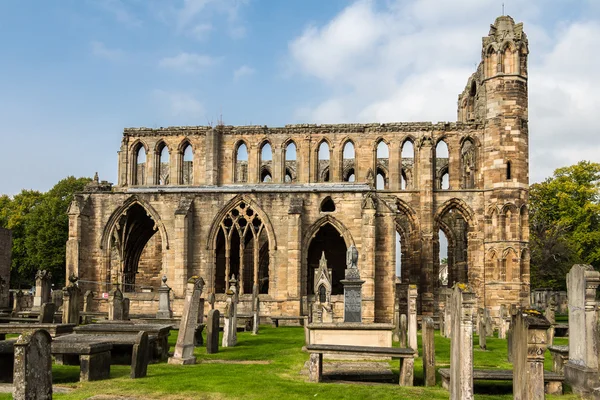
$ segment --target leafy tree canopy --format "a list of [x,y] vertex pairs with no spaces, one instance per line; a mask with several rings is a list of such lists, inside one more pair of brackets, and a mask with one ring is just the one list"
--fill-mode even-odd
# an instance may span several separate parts
[[11,287],[18,287],[34,283],[36,269],[42,269],[51,270],[53,277],[53,282],[60,286],[65,282],[66,259],[66,242],[68,238],[68,219],[67,210],[73,198],[73,194],[83,189],[90,179],[84,178],[67,177],[59,182],[45,194],[37,191],[23,190],[12,198],[6,195],[0,196],[0,226],[11,229],[13,238],[11,274]]
[[566,274],[574,263],[584,263],[593,265],[597,270],[600,266],[600,164],[587,161],[582,161],[577,164],[555,170],[554,175],[541,183],[530,185],[530,236],[531,258],[531,279],[532,287],[549,287],[563,290],[566,284],[565,279]]

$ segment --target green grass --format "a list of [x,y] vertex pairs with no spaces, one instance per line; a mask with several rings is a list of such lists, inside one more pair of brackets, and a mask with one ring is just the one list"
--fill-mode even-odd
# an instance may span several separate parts
[[[448,392],[442,388],[439,376],[437,386],[429,389],[421,386],[401,387],[395,384],[383,384],[309,383],[300,372],[309,355],[301,351],[304,341],[304,328],[261,326],[260,335],[254,336],[245,332],[238,333],[238,345],[232,348],[220,348],[217,354],[206,354],[205,347],[197,348],[198,364],[185,366],[169,365],[165,363],[150,364],[147,378],[130,380],[128,366],[111,365],[111,380],[79,383],[79,366],[53,365],[53,378],[56,385],[74,388],[69,394],[55,394],[55,399],[84,399],[97,394],[104,394],[169,400],[182,399],[288,399],[305,398],[328,399],[448,399]],[[506,340],[487,338],[487,351],[478,350],[478,337],[474,337],[474,359],[476,368],[497,368],[510,369],[512,365],[507,362]],[[475,384],[476,399],[512,399],[512,385],[504,383],[488,383],[484,385]],[[436,334],[436,357],[437,367],[449,367],[450,340]],[[269,361],[269,364],[210,364],[201,362],[210,360]],[[422,385],[423,379],[422,358],[415,361],[415,385]],[[398,374],[398,360],[390,361],[393,372]],[[177,332],[173,332],[169,339],[173,351]],[[576,399],[574,395],[547,398]],[[0,399],[10,399],[10,395],[0,395]],[[545,368],[551,368],[548,360]]]

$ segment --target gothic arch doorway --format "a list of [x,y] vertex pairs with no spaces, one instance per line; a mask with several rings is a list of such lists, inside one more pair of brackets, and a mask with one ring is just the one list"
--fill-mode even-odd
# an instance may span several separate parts
[[340,281],[344,279],[344,272],[346,268],[345,262],[347,247],[343,235],[330,223],[324,223],[312,238],[308,247],[307,258],[307,277],[306,294],[310,295],[314,295],[314,272],[319,266],[319,261],[324,251],[327,262],[327,266],[332,272],[332,295],[338,295],[343,294],[343,286]]

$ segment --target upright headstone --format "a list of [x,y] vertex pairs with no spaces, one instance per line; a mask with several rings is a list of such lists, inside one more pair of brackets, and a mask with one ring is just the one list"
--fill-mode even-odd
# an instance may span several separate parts
[[207,322],[207,331],[206,350],[207,354],[213,354],[218,352],[219,328],[220,314],[219,310],[212,309],[208,311]]
[[43,330],[38,330],[22,334],[17,340],[14,345],[13,399],[18,400],[37,400],[52,399],[52,372],[51,343],[52,339],[49,333]]
[[331,269],[327,268],[327,261],[325,257],[325,252],[323,251],[319,263],[319,267],[315,270],[314,281],[314,286],[315,300],[313,305],[312,303],[312,320],[316,323],[329,323],[333,322],[333,306],[331,302],[332,282],[332,278]]
[[600,272],[596,271],[589,265],[574,265],[567,275],[568,304],[569,314],[568,320],[569,326],[569,360],[564,368],[565,379],[571,386],[575,393],[586,395],[592,394],[592,388],[600,387],[600,367],[599,362],[600,336],[598,332],[598,320],[596,295],[597,289],[600,284]]
[[253,321],[252,334],[257,336],[258,332],[260,319],[259,312],[260,307],[260,303],[258,295],[258,285],[254,283],[253,288],[252,301]]
[[129,315],[130,309],[130,299],[126,297],[124,297],[123,300],[123,311],[122,316],[123,314],[123,320],[128,320],[130,319]]
[[508,325],[507,320],[508,316],[508,312],[507,308],[505,304],[501,304],[500,306],[499,315],[498,334],[498,338],[505,339],[506,339],[507,327]]
[[484,316],[484,309],[480,308],[479,307],[478,314],[479,312],[478,325],[478,329],[479,345],[480,349],[485,350],[486,350],[486,329],[485,322],[486,320]]
[[445,300],[444,316],[445,324],[445,337],[449,338],[451,335],[453,323],[452,322],[452,312],[451,308],[452,296],[452,289],[445,289],[446,293]]
[[22,291],[22,290],[19,289],[15,294],[13,299],[13,303],[12,316],[17,316],[17,314],[23,310],[23,304],[24,300],[23,299],[24,295]]
[[205,283],[201,277],[194,276],[188,280],[187,284],[185,302],[180,324],[179,331],[175,348],[174,355],[168,359],[168,364],[195,364],[197,358],[193,355],[194,349],[194,337],[196,329],[198,317],[198,304]]
[[235,346],[237,343],[237,320],[239,297],[239,293],[238,282],[235,277],[235,275],[232,275],[232,278],[229,280],[230,288],[233,292],[232,303],[232,313],[231,334],[232,342],[231,346]]
[[233,347],[235,344],[233,338],[233,332],[238,328],[233,324],[234,308],[234,293],[230,286],[226,293],[227,296],[224,314],[224,323],[222,343],[222,347]]
[[210,306],[210,309],[213,310],[215,309],[215,295],[214,293],[210,293],[208,297],[208,302]]
[[49,271],[45,270],[38,270],[36,274],[36,288],[34,300],[33,305],[33,310],[39,310],[42,304],[51,302],[51,281],[52,275]]
[[130,378],[133,379],[145,377],[147,374],[147,368],[149,361],[149,352],[150,350],[147,332],[140,331],[137,336],[135,343],[133,347],[132,356],[132,360],[130,374]]
[[545,315],[546,319],[548,320],[551,325],[547,332],[548,336],[548,346],[551,346],[553,344],[554,334],[554,325],[556,322],[555,318],[556,306],[556,296],[551,296],[548,301],[548,304],[546,308]]
[[408,320],[406,314],[401,314],[400,317],[399,339],[401,348],[407,348],[408,346]]
[[159,294],[159,308],[156,315],[156,319],[172,319],[173,315],[170,303],[170,297],[171,288],[166,284],[167,280],[167,276],[163,275],[162,279],[162,283],[158,290]]
[[394,307],[393,322],[394,326],[393,335],[393,341],[400,341],[400,306],[398,296],[394,296]]
[[483,310],[483,317],[485,321],[485,335],[488,337],[493,337],[494,335],[494,325],[490,310],[489,308],[485,307]]
[[546,332],[550,325],[546,318],[540,312],[533,310],[519,310],[515,318],[515,325],[513,331],[513,394],[515,399],[526,400],[541,400],[545,398],[544,387],[544,355],[547,345],[547,334]]
[[[41,307],[40,313],[38,317],[38,322],[41,323],[47,324],[51,324],[54,322],[54,318],[55,310],[56,308],[54,303],[43,303]],[[63,321],[63,323],[69,323],[64,321]]]
[[69,285],[63,288],[63,305],[62,322],[68,324],[79,324],[80,303],[81,291],[77,284],[78,279],[73,273],[69,278]]
[[108,305],[108,320],[124,320],[123,309],[123,294],[120,289],[118,284],[113,284],[113,289],[109,292]]
[[418,354],[417,331],[417,307],[416,303],[418,294],[416,285],[411,284],[408,288],[408,328],[407,332],[408,334],[408,347],[413,349]]
[[452,313],[451,353],[450,368],[450,400],[470,400],[474,398],[473,392],[473,315],[476,310],[476,296],[468,285],[457,283],[453,289],[452,299],[451,303]]
[[422,329],[423,365],[425,382],[425,386],[435,386],[436,382],[435,342],[434,331],[434,323],[432,318],[428,317],[423,317]]
[[510,307],[509,312],[510,323],[509,323],[507,331],[507,358],[509,362],[513,363],[513,330],[515,323],[515,319],[518,312],[518,307],[513,303]]
[[51,295],[52,301],[55,305],[56,312],[57,311],[62,311],[63,301],[63,294],[62,290],[54,290]]
[[[87,290],[84,295],[83,298],[83,312],[86,313],[92,312],[93,302],[94,298],[94,294],[91,290]],[[83,322],[84,324],[88,324],[92,322],[92,317],[88,315],[87,315],[83,317]]]
[[351,245],[347,250],[346,261],[345,279],[340,281],[342,282],[344,289],[344,322],[349,322],[358,323],[362,322],[362,286],[365,281],[361,280],[359,271],[357,267],[358,256],[358,252],[355,246]]

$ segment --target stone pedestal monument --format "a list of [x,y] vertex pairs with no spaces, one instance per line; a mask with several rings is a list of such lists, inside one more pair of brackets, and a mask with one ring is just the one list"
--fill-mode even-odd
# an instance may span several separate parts
[[359,271],[357,267],[358,256],[358,252],[355,246],[351,245],[348,249],[346,259],[347,268],[345,271],[345,279],[340,281],[344,287],[344,322],[351,322],[358,323],[362,322],[362,286],[365,281],[361,280]]
[[162,284],[158,290],[159,294],[159,308],[155,318],[160,319],[171,319],[173,315],[170,304],[170,300],[169,296],[171,289],[166,283],[167,279],[166,275],[163,275],[162,280]]
[[314,287],[315,299],[314,303],[312,306],[312,322],[317,323],[333,323],[333,306],[331,302],[332,280],[331,269],[327,269],[327,262],[324,251],[319,263],[319,267],[315,271]]
[[43,270],[38,270],[36,274],[36,288],[34,300],[33,305],[33,310],[39,310],[42,304],[51,302],[51,283],[52,275],[49,271]]

